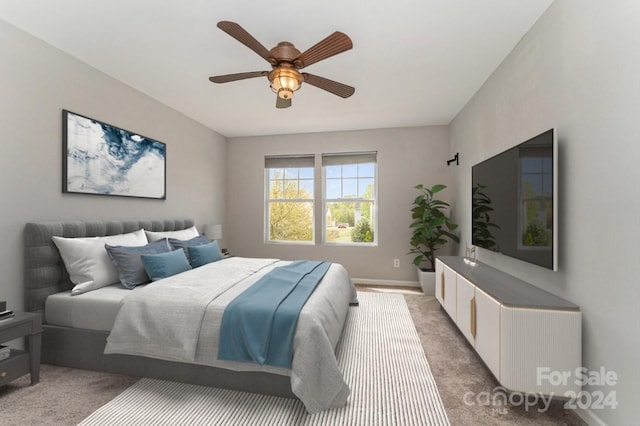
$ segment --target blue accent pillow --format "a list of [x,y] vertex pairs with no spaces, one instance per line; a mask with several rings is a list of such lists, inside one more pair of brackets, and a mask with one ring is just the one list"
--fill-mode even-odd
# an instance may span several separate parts
[[166,253],[141,255],[141,259],[145,269],[152,281],[156,281],[192,269],[185,255],[183,250],[175,250]]
[[194,268],[213,262],[223,259],[223,256],[220,249],[219,245],[217,241],[212,242],[207,244],[188,247],[190,262],[191,266]]
[[183,240],[172,238],[167,239],[174,250],[179,248],[183,250],[188,260],[190,261],[188,247],[207,244],[210,242],[207,237],[206,238],[203,234],[188,240]]
[[130,290],[138,285],[150,282],[150,278],[146,271],[141,259],[141,255],[146,254],[152,254],[165,253],[171,251],[171,249],[166,238],[141,246],[113,246],[106,244],[105,248],[110,259],[117,271],[121,284]]

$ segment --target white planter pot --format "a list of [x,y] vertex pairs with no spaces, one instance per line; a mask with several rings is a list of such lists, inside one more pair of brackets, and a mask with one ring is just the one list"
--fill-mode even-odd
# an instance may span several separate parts
[[428,271],[424,271],[418,268],[418,274],[420,285],[424,294],[434,296],[435,294],[435,272]]

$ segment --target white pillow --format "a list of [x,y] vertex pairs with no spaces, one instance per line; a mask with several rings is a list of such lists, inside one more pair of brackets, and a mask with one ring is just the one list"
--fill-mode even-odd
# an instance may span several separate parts
[[119,282],[119,275],[112,263],[105,248],[105,244],[124,246],[142,246],[148,243],[144,231],[141,229],[132,233],[101,237],[69,238],[54,236],[52,238],[60,253],[71,281],[75,285],[72,291],[73,295],[79,294]]
[[165,238],[172,238],[180,240],[187,240],[191,239],[200,235],[194,224],[191,228],[177,231],[173,231],[155,232],[145,230],[146,236],[149,242],[153,242]]

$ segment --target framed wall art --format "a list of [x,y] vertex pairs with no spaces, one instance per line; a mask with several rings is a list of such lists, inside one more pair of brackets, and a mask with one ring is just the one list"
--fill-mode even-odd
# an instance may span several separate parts
[[159,199],[166,200],[166,144],[132,132],[63,109],[63,193],[75,193]]

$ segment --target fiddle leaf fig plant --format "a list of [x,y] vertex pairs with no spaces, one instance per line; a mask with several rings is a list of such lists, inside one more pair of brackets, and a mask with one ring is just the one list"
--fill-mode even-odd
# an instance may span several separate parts
[[409,253],[417,255],[412,262],[419,268],[423,263],[428,262],[429,266],[423,269],[430,271],[435,271],[435,253],[437,249],[447,243],[447,238],[458,243],[460,238],[453,231],[459,226],[453,223],[448,215],[449,204],[433,196],[447,187],[439,183],[429,188],[421,184],[413,187],[421,193],[415,199],[411,210],[413,222],[410,226],[412,233],[410,243],[412,247]]

